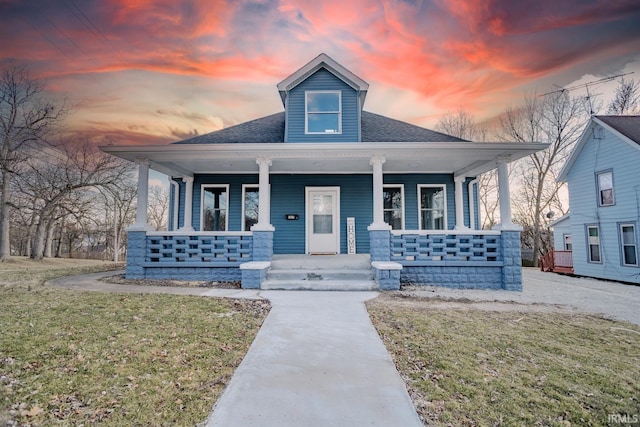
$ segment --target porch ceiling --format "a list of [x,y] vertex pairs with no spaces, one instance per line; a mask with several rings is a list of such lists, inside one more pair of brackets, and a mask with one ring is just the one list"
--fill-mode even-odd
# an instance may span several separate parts
[[273,161],[269,173],[371,173],[372,169],[369,161],[372,156],[383,156],[386,160],[383,166],[384,173],[453,173],[457,176],[476,176],[495,168],[499,157],[512,162],[549,146],[545,143],[488,143],[466,142],[360,143],[292,143],[254,144],[250,143],[189,145],[179,144],[156,146],[100,146],[102,151],[130,161],[149,160],[152,169],[173,176],[191,176],[204,173],[258,173],[257,157],[268,157]]

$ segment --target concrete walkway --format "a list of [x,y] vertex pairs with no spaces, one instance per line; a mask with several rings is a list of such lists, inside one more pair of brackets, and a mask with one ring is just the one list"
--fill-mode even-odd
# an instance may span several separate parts
[[272,309],[244,359],[216,404],[206,426],[418,426],[422,425],[403,383],[387,351],[370,321],[363,302],[376,296],[377,292],[323,292],[265,291],[260,294],[270,300]]

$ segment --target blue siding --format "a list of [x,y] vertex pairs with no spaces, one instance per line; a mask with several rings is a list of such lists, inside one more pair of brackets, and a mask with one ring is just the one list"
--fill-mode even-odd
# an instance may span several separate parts
[[[640,175],[638,166],[640,162],[640,151],[610,132],[604,132],[604,138],[600,140],[589,137],[567,176],[571,213],[571,231],[573,242],[573,256],[575,273],[581,275],[640,283],[640,268],[622,266],[621,251],[618,224],[622,222],[636,223],[636,234],[638,230],[640,206]],[[597,198],[596,173],[608,169],[613,171],[615,206],[598,207]],[[602,258],[602,263],[591,263],[587,261],[588,243],[586,235],[586,225],[598,225],[600,229],[600,239]],[[636,240],[640,240],[638,234]]]
[[[325,69],[320,69],[289,92],[286,110],[286,129],[285,142],[356,142],[360,140],[359,135],[360,111],[357,91],[352,88],[334,75]],[[309,90],[340,90],[342,94],[342,134],[305,134],[305,93]]]

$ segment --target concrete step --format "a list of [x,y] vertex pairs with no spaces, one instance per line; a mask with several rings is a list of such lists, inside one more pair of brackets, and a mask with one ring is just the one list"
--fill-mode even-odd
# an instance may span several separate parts
[[261,289],[266,290],[304,290],[327,291],[375,291],[380,289],[374,280],[298,280],[292,279],[288,280],[274,279],[268,279],[261,284]]
[[370,280],[374,278],[371,269],[343,269],[339,270],[319,269],[276,269],[272,268],[267,273],[267,280],[287,280],[310,281],[318,281],[337,280],[341,281],[348,280]]

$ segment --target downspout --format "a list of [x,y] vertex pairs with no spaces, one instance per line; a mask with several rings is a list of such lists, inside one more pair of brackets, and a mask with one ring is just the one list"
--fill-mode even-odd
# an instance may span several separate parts
[[477,200],[474,196],[474,191],[473,186],[479,183],[477,177],[468,183],[468,195],[469,217],[469,227],[474,230],[477,229],[476,224],[475,209]]

